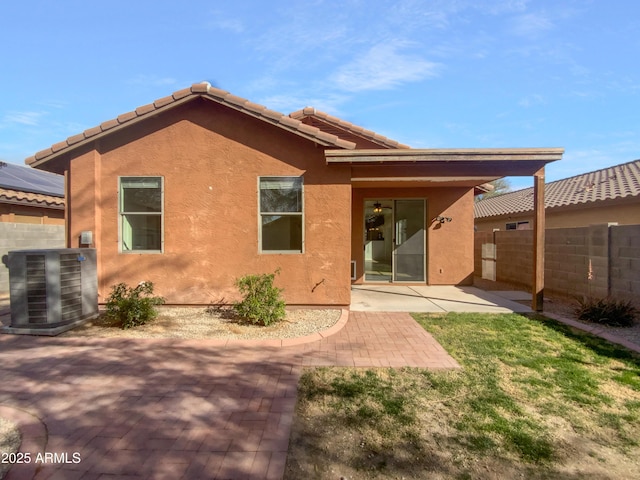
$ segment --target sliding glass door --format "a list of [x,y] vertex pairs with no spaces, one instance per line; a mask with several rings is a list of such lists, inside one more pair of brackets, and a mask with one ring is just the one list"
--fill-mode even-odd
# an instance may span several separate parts
[[365,221],[364,259],[365,263],[365,282],[422,282],[426,281],[425,270],[425,201],[421,199],[381,199],[379,200],[367,200],[364,205]]
[[424,200],[395,200],[394,205],[394,219],[395,233],[393,255],[393,282],[425,282],[425,209]]

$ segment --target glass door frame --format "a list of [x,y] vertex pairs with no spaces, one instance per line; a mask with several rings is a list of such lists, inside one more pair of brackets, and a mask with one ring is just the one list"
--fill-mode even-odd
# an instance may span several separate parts
[[[362,224],[363,234],[363,282],[375,284],[427,284],[428,279],[427,264],[427,244],[428,240],[427,207],[427,199],[423,197],[389,197],[383,194],[379,197],[363,199],[363,219]],[[406,281],[396,280],[396,251],[397,247],[396,230],[396,201],[408,201],[410,200],[421,201],[423,216],[422,220],[423,230],[423,243],[422,247],[423,257],[423,262],[422,266],[423,272],[423,279],[419,281],[411,280]],[[392,209],[391,213],[393,234],[391,249],[391,272],[389,280],[367,279],[366,256],[367,233],[366,220],[366,211],[367,203],[380,202],[386,202],[391,202]]]

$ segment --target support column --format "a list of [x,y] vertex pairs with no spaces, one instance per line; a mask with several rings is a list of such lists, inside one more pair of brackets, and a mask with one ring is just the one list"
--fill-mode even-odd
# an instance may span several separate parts
[[534,174],[534,210],[533,233],[533,270],[532,293],[532,310],[539,312],[543,310],[544,289],[544,267],[545,245],[545,205],[544,192],[545,178],[544,167]]

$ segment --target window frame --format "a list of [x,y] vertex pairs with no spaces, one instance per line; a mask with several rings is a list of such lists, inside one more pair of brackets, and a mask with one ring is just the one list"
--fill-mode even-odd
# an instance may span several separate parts
[[[165,192],[164,183],[164,177],[159,175],[123,175],[118,177],[118,247],[119,253],[126,254],[160,254],[164,253],[165,210],[164,203],[164,196]],[[123,242],[123,223],[127,215],[135,215],[160,216],[160,249],[125,249]],[[124,192],[122,183],[123,179],[160,179],[160,212],[124,212]]]
[[527,225],[527,227],[529,227],[530,223],[529,221],[516,221],[514,222],[507,222],[505,225],[505,230],[507,231],[522,230],[529,230],[530,228],[527,228],[523,229],[519,227],[522,225]]
[[[305,198],[304,175],[263,175],[257,177],[257,184],[258,236],[258,252],[261,254],[305,254]],[[276,178],[289,179],[300,179],[301,185],[301,202],[300,212],[263,212],[261,208],[261,185],[263,179],[278,179]],[[267,250],[263,249],[263,216],[299,216],[301,220],[301,246],[300,250]]]

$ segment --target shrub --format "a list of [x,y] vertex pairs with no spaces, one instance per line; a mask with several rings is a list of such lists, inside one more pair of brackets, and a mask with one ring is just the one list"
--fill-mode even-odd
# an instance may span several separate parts
[[274,276],[280,272],[279,268],[275,273],[269,274],[246,275],[236,280],[235,283],[243,297],[242,301],[234,303],[233,307],[236,313],[244,319],[256,324],[267,326],[275,322],[282,320],[285,316],[285,304],[280,295],[283,290],[273,286]]
[[153,296],[153,283],[145,281],[132,288],[123,282],[113,286],[106,303],[106,315],[108,318],[118,322],[121,328],[125,329],[145,324],[146,323],[157,316],[157,311],[154,306],[164,304],[164,298]]
[[576,314],[580,320],[612,326],[617,326],[628,327],[633,326],[638,310],[628,301],[616,300],[609,297],[602,299],[587,298],[579,301],[579,305],[576,310]]

